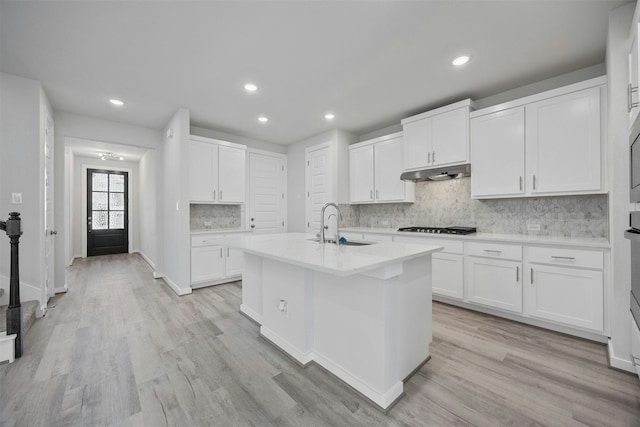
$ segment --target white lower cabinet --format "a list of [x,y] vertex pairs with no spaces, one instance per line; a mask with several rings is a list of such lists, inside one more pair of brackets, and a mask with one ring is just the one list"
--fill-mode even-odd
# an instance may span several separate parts
[[[529,252],[529,262],[527,266],[527,311],[529,316],[599,332],[604,332],[604,295],[603,254],[599,251],[589,251],[530,247]],[[586,265],[591,268],[579,268]]]
[[443,253],[436,253],[432,255],[432,290],[433,294],[444,296],[451,298],[462,300],[464,296],[464,268],[463,255]]
[[222,234],[211,234],[209,235],[198,235],[192,236],[191,259],[191,287],[194,288],[216,284],[225,283],[230,281],[237,280],[241,277],[243,264],[243,252],[221,245],[221,239],[229,236]]
[[467,260],[467,301],[516,313],[522,313],[522,270],[522,262],[516,261],[469,256]]

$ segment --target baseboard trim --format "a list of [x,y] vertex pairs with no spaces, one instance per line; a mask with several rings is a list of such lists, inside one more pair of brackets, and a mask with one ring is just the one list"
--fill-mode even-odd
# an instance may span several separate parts
[[164,275],[160,278],[179,296],[187,295],[192,293],[192,289],[190,287],[185,289],[186,288],[181,288],[174,282],[168,277]]
[[609,338],[607,348],[607,353],[610,367],[616,369],[624,371],[635,374],[637,374],[635,367],[629,358],[628,360],[618,357],[614,354],[613,345]]
[[54,294],[65,293],[68,291],[68,288],[66,284],[62,287],[58,287],[54,288]]

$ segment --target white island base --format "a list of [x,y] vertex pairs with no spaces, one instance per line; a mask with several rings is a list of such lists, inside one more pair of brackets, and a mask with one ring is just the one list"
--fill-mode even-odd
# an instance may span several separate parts
[[432,337],[431,272],[431,252],[439,248],[431,247],[431,251],[352,275],[334,274],[247,252],[244,259],[242,312],[261,325],[260,332],[263,336],[304,366],[316,362],[355,389],[386,412],[403,394],[403,383],[428,360]]

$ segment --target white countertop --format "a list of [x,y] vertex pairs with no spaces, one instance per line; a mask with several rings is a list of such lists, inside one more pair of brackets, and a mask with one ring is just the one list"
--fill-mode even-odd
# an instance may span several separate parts
[[610,243],[607,239],[601,238],[577,237],[539,235],[531,234],[527,235],[511,234],[485,233],[480,232],[466,235],[438,234],[410,232],[400,232],[395,228],[380,228],[354,227],[352,228],[344,228],[340,230],[347,233],[360,233],[364,234],[368,233],[390,235],[397,235],[409,237],[417,237],[467,240],[471,241],[475,240],[494,241],[512,243],[543,244],[598,248],[610,248]]
[[244,228],[234,228],[232,229],[205,229],[191,230],[190,233],[191,235],[212,234],[220,234],[243,233],[252,233],[252,230]]
[[312,241],[314,236],[301,233],[281,233],[265,235],[241,235],[225,238],[224,244],[232,248],[242,249],[244,252],[311,269],[340,276],[347,276],[364,272],[391,264],[437,252],[443,250],[441,246],[425,244],[415,244],[383,242],[364,246],[350,246],[330,244],[322,244]]

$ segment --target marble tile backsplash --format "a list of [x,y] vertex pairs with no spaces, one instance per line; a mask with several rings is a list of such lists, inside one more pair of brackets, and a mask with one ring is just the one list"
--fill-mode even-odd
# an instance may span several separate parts
[[[514,234],[529,234],[571,237],[608,237],[608,197],[604,195],[478,200],[470,200],[470,177],[442,182],[420,182],[416,184],[416,203],[410,204],[352,205],[348,218],[343,209],[344,227],[380,227],[427,226],[442,227],[456,225],[477,227],[479,232]],[[527,223],[541,224],[540,232],[527,232]]]
[[241,205],[224,205],[202,204],[190,204],[190,226],[191,230],[217,229],[236,228],[241,227]]

